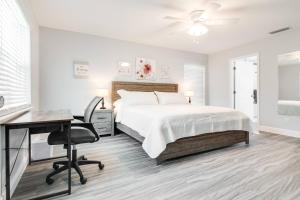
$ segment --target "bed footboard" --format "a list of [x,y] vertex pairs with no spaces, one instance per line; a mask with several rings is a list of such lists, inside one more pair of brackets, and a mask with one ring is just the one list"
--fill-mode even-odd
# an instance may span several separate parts
[[[234,130],[232,131],[218,132],[202,134],[197,136],[183,138],[176,141],[168,144],[166,148],[156,159],[157,164],[161,164],[162,162],[170,159],[177,158],[198,153],[228,146],[242,142],[249,144],[249,132],[243,131]],[[120,123],[116,123],[116,129],[120,130],[136,140],[142,143],[144,138],[135,131],[128,127]]]
[[157,164],[161,164],[163,161],[184,156],[198,153],[211,150],[220,148],[228,146],[242,142],[249,144],[249,132],[245,131],[225,131],[227,132],[222,132],[208,133],[197,136],[189,137],[180,139],[172,143],[168,144],[164,152],[163,151],[157,159],[156,157]]

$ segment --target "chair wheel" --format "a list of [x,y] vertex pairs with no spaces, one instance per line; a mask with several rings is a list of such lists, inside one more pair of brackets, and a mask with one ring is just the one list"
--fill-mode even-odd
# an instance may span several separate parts
[[48,185],[52,185],[54,182],[54,180],[50,178],[46,178],[46,182]]
[[56,164],[53,164],[53,168],[54,170],[58,170],[59,168],[60,167]]
[[82,185],[86,184],[87,180],[87,178],[83,178],[81,179],[80,180],[80,181]]
[[86,160],[88,159],[84,156],[81,156],[77,159],[80,160]]
[[102,170],[104,168],[104,164],[101,163],[98,165],[100,170]]

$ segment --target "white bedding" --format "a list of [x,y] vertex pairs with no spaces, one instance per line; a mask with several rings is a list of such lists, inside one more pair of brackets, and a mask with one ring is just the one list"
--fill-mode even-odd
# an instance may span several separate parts
[[180,138],[198,135],[200,134],[212,132],[218,132],[232,130],[242,130],[251,132],[251,123],[250,119],[240,112],[227,108],[207,106],[189,105],[137,105],[131,106],[122,107],[117,111],[116,122],[119,122],[127,126],[136,131],[145,138],[142,147],[151,158],[157,158],[164,150],[167,144],[175,141]]

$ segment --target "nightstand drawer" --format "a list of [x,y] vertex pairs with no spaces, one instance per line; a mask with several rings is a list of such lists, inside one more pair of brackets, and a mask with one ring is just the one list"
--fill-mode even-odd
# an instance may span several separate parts
[[98,127],[100,128],[95,128],[97,133],[100,135],[109,134],[111,134],[111,128],[105,127]]
[[103,127],[105,128],[97,128],[96,131],[98,134],[98,135],[111,134],[112,133],[110,128],[110,130],[107,130],[107,127]]
[[92,117],[91,121],[96,123],[99,122],[110,122],[112,121],[112,117],[111,113],[94,113],[94,115]]
[[97,134],[101,136],[104,135],[111,135],[113,133],[110,131],[100,131],[96,133],[99,133]]
[[98,123],[95,123],[92,125],[96,128],[104,128],[105,127],[110,128],[111,131],[111,127],[112,127],[110,122],[96,122]]

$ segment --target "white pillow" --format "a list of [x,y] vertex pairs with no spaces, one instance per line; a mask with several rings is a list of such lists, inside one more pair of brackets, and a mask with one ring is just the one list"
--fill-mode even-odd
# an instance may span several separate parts
[[121,99],[116,100],[113,104],[114,110],[115,111],[119,112],[117,111],[119,111],[121,106],[122,106],[122,102]]
[[117,92],[121,97],[122,103],[126,105],[153,105],[158,104],[157,98],[154,92],[144,92],[132,91],[122,90],[118,90]]
[[159,104],[188,104],[188,102],[186,98],[183,94],[179,93],[171,92],[161,92],[155,91],[155,93],[157,96]]

